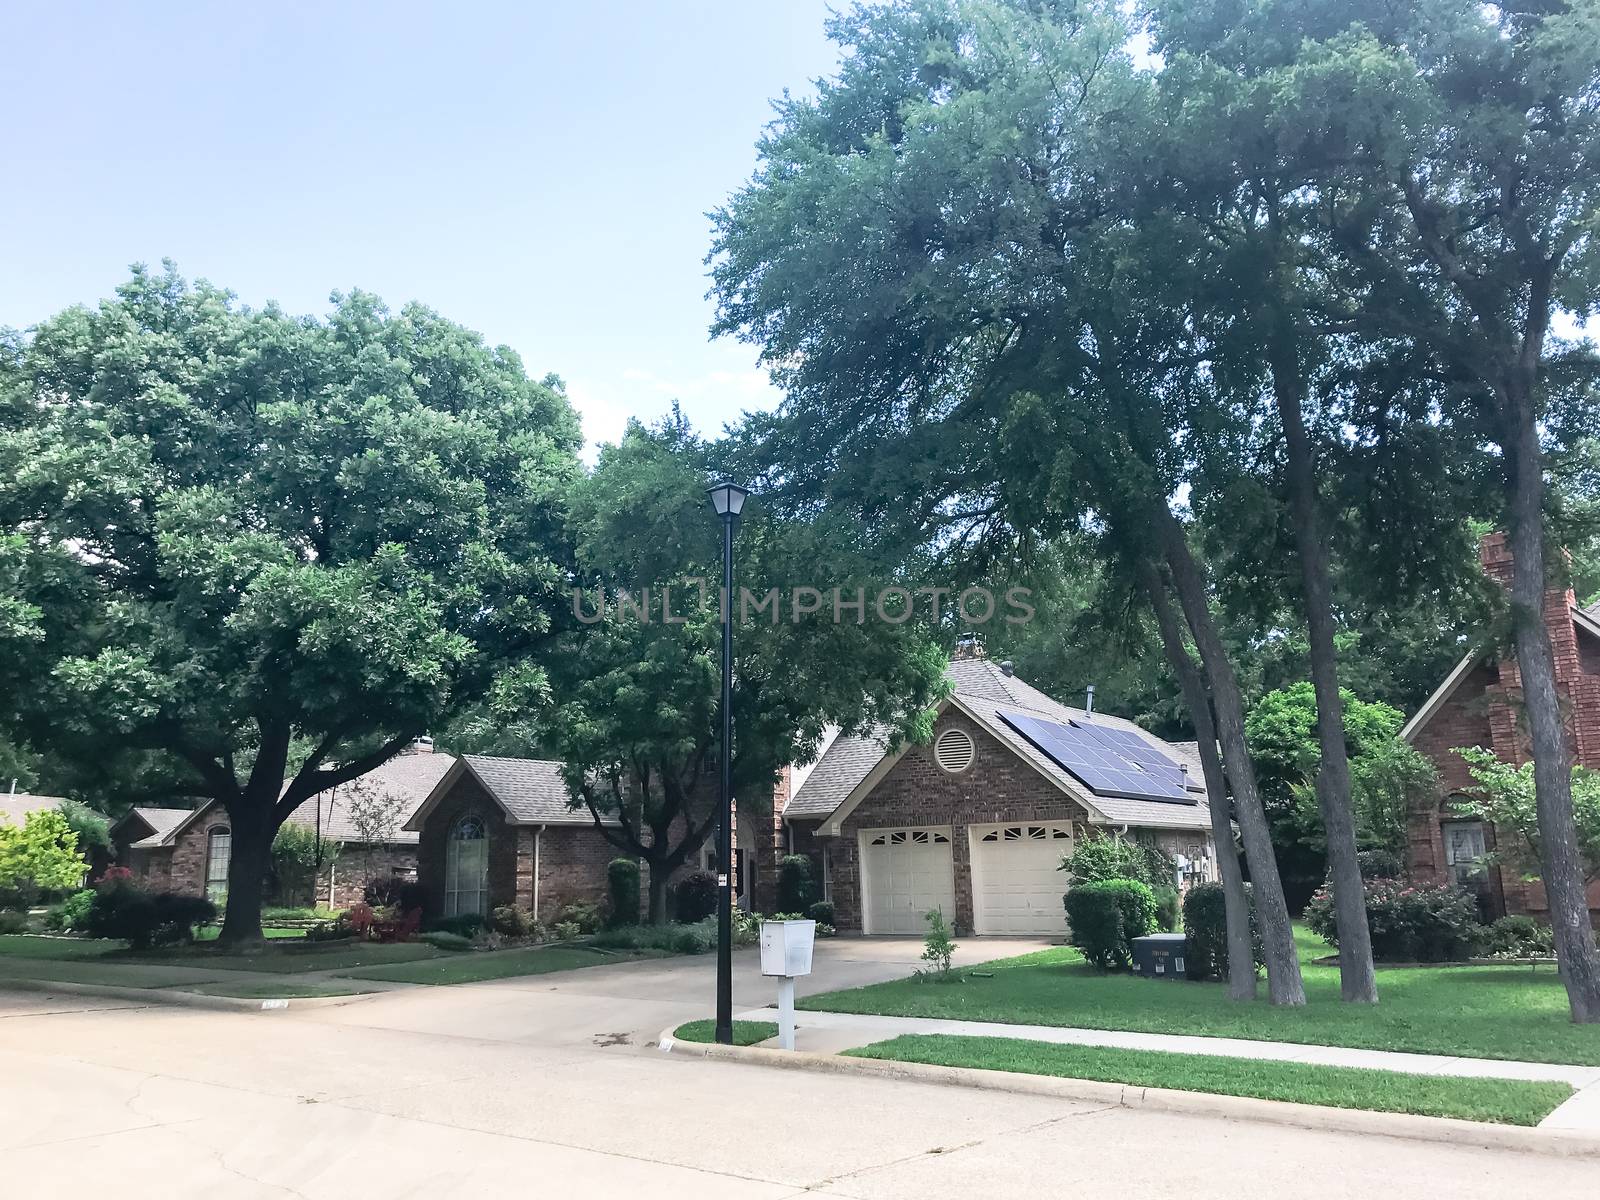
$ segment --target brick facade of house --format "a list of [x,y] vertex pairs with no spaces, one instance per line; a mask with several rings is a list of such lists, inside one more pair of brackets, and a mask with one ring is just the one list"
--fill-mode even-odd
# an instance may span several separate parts
[[[1019,822],[1072,822],[1074,840],[1087,834],[1089,818],[1086,810],[980,726],[952,707],[935,724],[934,740],[947,729],[962,729],[973,739],[974,759],[970,768],[956,775],[944,770],[935,762],[933,742],[911,746],[842,823],[840,836],[821,836],[820,820],[793,821],[789,829],[789,852],[812,856],[834,907],[838,929],[856,931],[863,929],[859,835],[866,830],[927,826],[951,827],[956,929],[969,930],[975,925],[969,826]],[[1209,841],[1204,832],[1140,831],[1168,854],[1183,853],[1197,860],[1209,857]]]
[[[1475,784],[1457,748],[1479,746],[1492,751],[1503,761],[1517,766],[1531,760],[1530,743],[1522,709],[1520,674],[1513,654],[1478,663],[1464,676],[1451,695],[1412,737],[1412,745],[1433,763],[1441,781],[1435,802],[1411,815],[1408,830],[1407,866],[1414,879],[1437,883],[1451,882],[1445,835],[1452,822],[1464,819],[1453,807],[1457,799],[1472,792]],[[1552,589],[1546,593],[1544,615],[1553,650],[1557,683],[1574,763],[1600,770],[1600,640],[1581,629],[1572,614],[1577,601],[1571,589]],[[1525,878],[1536,870],[1513,831],[1486,828],[1485,845],[1501,861],[1486,871],[1485,902],[1490,915],[1505,913],[1547,916],[1548,905],[1541,882]],[[1493,579],[1509,587],[1513,562],[1503,534],[1486,537],[1481,551],[1484,570]],[[1600,910],[1600,883],[1589,892],[1590,909]]]
[[537,920],[551,923],[566,904],[585,902],[606,906],[608,899],[607,866],[619,853],[601,833],[589,826],[575,825],[519,826],[508,823],[505,813],[470,773],[464,773],[426,817],[421,831],[417,856],[418,877],[425,890],[424,918],[440,917],[444,909],[446,847],[450,832],[460,818],[477,815],[483,822],[488,836],[488,908],[511,905],[532,910],[537,892]]

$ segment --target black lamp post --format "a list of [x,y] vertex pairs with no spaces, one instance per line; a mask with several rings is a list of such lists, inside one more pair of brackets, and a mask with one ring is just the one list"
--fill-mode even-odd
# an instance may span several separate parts
[[729,482],[720,482],[708,490],[713,508],[722,521],[722,559],[723,573],[721,608],[722,631],[720,781],[717,832],[718,890],[718,933],[715,1041],[732,1045],[731,923],[733,854],[732,847],[731,743],[732,731],[731,694],[732,666],[732,549],[734,528],[749,490]]

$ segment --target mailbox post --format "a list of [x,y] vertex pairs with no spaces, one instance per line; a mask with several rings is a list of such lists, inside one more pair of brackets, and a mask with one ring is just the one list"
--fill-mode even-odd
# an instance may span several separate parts
[[785,921],[763,921],[760,930],[760,954],[762,975],[779,979],[779,1021],[780,1043],[785,1050],[793,1050],[795,1045],[794,989],[796,977],[811,974],[816,922],[810,920],[789,920]]

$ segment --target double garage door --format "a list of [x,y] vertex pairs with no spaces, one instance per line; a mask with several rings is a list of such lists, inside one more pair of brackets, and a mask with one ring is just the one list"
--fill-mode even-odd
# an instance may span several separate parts
[[[1069,823],[1044,823],[974,826],[969,830],[975,931],[981,934],[1048,934],[1064,932],[1063,894],[1066,880],[1057,867],[1072,843]],[[920,935],[926,932],[925,913],[938,906],[951,921],[955,913],[953,846],[949,827],[867,831],[861,835],[861,856],[865,901],[866,933]]]

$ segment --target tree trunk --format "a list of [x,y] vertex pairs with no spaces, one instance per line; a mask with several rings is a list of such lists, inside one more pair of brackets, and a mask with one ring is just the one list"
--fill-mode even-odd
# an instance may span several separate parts
[[1329,870],[1338,931],[1341,996],[1345,1002],[1376,1003],[1378,998],[1363,884],[1359,863],[1338,671],[1327,546],[1321,528],[1311,451],[1303,414],[1304,383],[1296,350],[1288,334],[1277,334],[1271,363],[1276,401],[1285,432],[1288,488],[1302,578],[1304,611],[1309,637],[1311,674],[1316,698],[1320,761],[1316,778],[1316,792],[1325,830]]
[[1233,1000],[1252,1001],[1258,995],[1249,903],[1234,841],[1227,788],[1218,751],[1216,733],[1208,695],[1184,639],[1182,628],[1155,565],[1144,559],[1139,565],[1140,580],[1154,611],[1166,656],[1178,677],[1195,728],[1208,798],[1215,851],[1224,892],[1227,954],[1228,997]]
[[1506,388],[1510,526],[1509,537],[1513,560],[1512,602],[1515,646],[1532,745],[1542,877],[1549,903],[1560,975],[1567,992],[1573,1022],[1600,1023],[1600,956],[1589,918],[1571,794],[1571,757],[1557,691],[1553,652],[1544,618],[1545,589],[1542,453],[1538,443],[1531,379]]
[[1261,929],[1271,1002],[1276,1005],[1304,1005],[1305,995],[1295,944],[1267,823],[1244,736],[1243,701],[1235,675],[1212,618],[1206,586],[1189,549],[1183,529],[1163,500],[1155,506],[1156,532],[1173,577],[1174,586],[1209,679],[1226,774],[1232,785],[1236,817],[1240,826],[1253,884],[1256,913]]
[[648,872],[649,877],[648,892],[648,920],[650,924],[658,926],[667,924],[669,920],[668,907],[668,891],[671,871],[650,861]]
[[270,861],[270,848],[276,829],[267,810],[248,811],[253,799],[248,794],[243,797],[239,812],[229,811],[231,846],[225,914],[217,942],[233,948],[263,943],[261,913]]

